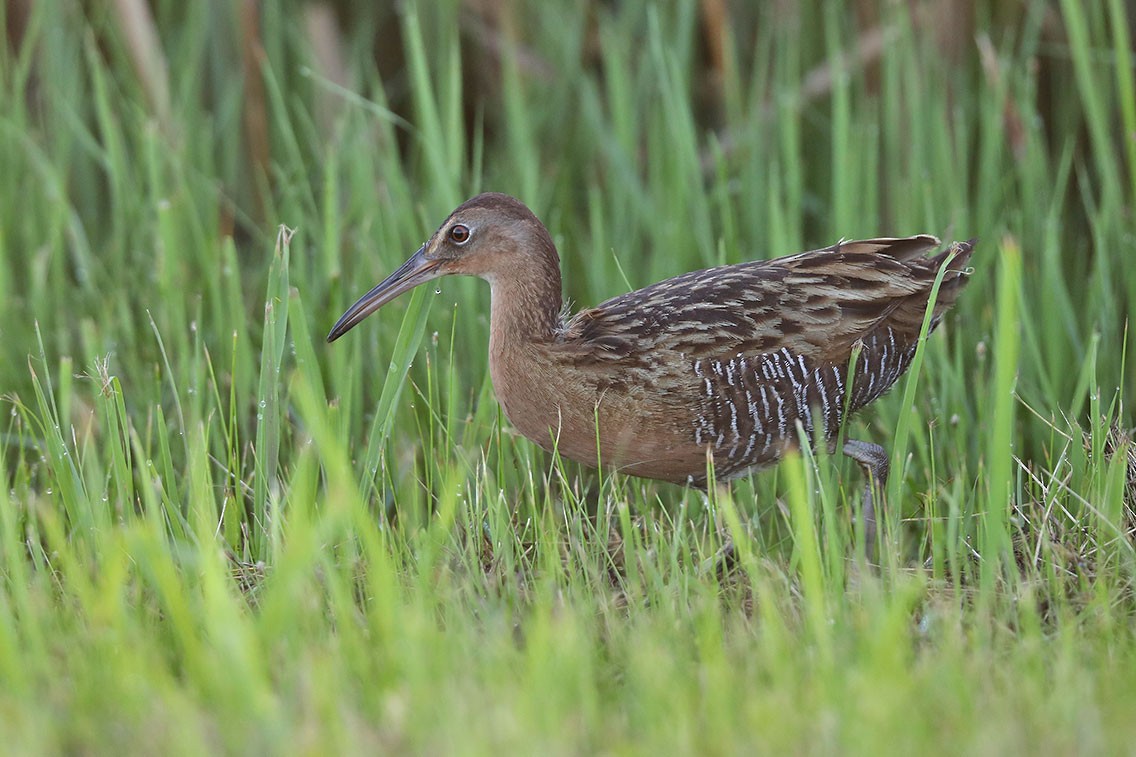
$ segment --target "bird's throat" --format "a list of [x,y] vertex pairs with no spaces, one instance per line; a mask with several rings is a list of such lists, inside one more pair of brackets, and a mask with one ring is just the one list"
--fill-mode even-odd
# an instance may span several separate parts
[[562,306],[561,280],[559,269],[533,265],[533,271],[514,271],[506,275],[486,276],[491,286],[491,302],[490,337],[491,353],[502,356],[524,344],[546,344],[555,338]]

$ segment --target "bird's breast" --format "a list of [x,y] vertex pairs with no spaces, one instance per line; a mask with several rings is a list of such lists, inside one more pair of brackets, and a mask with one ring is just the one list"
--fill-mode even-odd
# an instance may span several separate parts
[[683,483],[694,473],[705,475],[706,451],[695,444],[688,410],[698,397],[693,375],[677,382],[638,362],[596,364],[571,358],[561,353],[522,349],[491,356],[490,365],[495,392],[507,418],[520,433],[545,449],[590,466],[612,467],[635,475]]

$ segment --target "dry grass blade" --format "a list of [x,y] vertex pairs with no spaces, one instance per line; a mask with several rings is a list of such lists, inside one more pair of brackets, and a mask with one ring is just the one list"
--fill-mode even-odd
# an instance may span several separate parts
[[244,79],[243,118],[253,179],[252,186],[259,218],[263,220],[265,204],[262,195],[263,183],[271,177],[268,104],[262,69],[265,54],[260,37],[259,4],[256,0],[241,0],[239,7],[239,40]]
[[168,65],[153,17],[145,0],[114,0],[114,17],[120,28],[131,63],[145,93],[150,106],[164,133],[172,135]]
[[[327,2],[311,2],[304,6],[304,24],[311,49],[314,68],[320,77],[344,89],[350,89],[348,67],[344,54],[347,44],[337,21],[334,8]],[[318,88],[315,95],[319,101],[314,111],[322,133],[330,138],[335,124],[346,107],[345,100],[323,88]]]

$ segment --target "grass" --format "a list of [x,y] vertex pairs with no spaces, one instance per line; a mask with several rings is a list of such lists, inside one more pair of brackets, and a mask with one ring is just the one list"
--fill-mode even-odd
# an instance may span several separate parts
[[[0,389],[6,400],[0,519],[0,728],[12,753],[61,752],[698,752],[1119,752],[1133,742],[1136,461],[1127,428],[1136,378],[1130,365],[1136,167],[1129,22],[1122,3],[976,3],[966,35],[936,38],[934,14],[955,4],[824,4],[795,13],[742,9],[716,25],[708,4],[546,4],[489,18],[458,2],[354,10],[339,40],[345,79],[322,66],[303,14],[266,3],[258,20],[214,18],[204,4],[152,3],[155,37],[130,37],[122,12],[54,0],[0,11],[9,42],[0,55]],[[900,387],[859,417],[847,433],[888,444],[894,460],[878,572],[854,558],[862,476],[853,463],[818,452],[703,495],[671,486],[587,470],[544,454],[512,431],[496,406],[486,368],[488,294],[481,282],[448,280],[400,300],[330,347],[322,336],[344,307],[402,261],[463,197],[488,188],[519,194],[548,224],[561,249],[567,295],[584,305],[692,268],[784,253],[863,235],[928,232],[979,240],[971,284]],[[714,570],[723,534],[737,545],[740,571],[723,579]],[[403,55],[378,67],[368,51],[397,41]]]

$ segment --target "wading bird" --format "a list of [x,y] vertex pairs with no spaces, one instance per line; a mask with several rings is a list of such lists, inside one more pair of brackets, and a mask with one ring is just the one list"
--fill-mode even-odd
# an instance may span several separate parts
[[[932,310],[932,330],[956,300],[968,278],[973,242],[958,242],[931,256],[940,241],[931,235],[849,241],[791,256],[692,271],[622,295],[570,316],[563,311],[559,254],[545,225],[522,203],[509,195],[485,192],[460,205],[409,260],[349,308],[331,330],[327,341],[334,341],[395,297],[425,282],[451,274],[480,276],[491,286],[489,364],[496,395],[509,421],[537,446],[591,466],[604,465],[632,475],[705,488],[710,461],[718,481],[772,464],[800,444],[801,435],[833,445],[846,418],[887,391],[910,366],[937,273],[947,266]],[[877,444],[847,439],[842,451],[862,465],[868,476],[862,511],[869,550],[874,543],[873,483],[884,485],[889,455]]]

